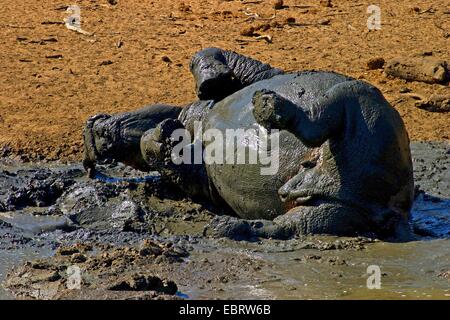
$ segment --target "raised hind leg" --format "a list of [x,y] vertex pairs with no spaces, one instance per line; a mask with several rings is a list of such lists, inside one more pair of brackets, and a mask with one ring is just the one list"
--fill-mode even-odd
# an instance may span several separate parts
[[83,131],[84,145],[84,156],[83,163],[86,169],[90,172],[94,169],[95,164],[110,160],[114,160],[125,163],[139,169],[146,170],[147,164],[143,161],[140,148],[140,141],[143,134],[148,130],[155,127],[159,123],[165,119],[171,118],[177,118],[183,108],[173,106],[161,105],[154,105],[145,107],[136,111],[121,113],[113,115],[102,114],[91,117],[87,122]]

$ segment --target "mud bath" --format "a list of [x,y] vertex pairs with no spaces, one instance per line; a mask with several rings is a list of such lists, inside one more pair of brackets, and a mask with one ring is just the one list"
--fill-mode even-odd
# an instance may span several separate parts
[[[416,241],[404,243],[385,242],[367,238],[305,237],[284,241],[252,239],[241,241],[212,237],[208,224],[215,219],[227,219],[223,210],[188,200],[173,190],[169,190],[156,172],[145,174],[114,163],[102,168],[103,175],[92,181],[86,177],[79,164],[20,164],[4,159],[0,168],[0,276],[4,289],[0,289],[0,298],[79,299],[177,299],[184,298],[211,299],[215,298],[294,299],[385,299],[389,298],[410,299],[450,299],[450,284],[448,276],[450,265],[450,143],[415,142],[411,144],[417,193],[412,214],[412,224],[417,237]],[[380,265],[382,273],[382,290],[366,289],[367,265]],[[68,276],[67,267],[77,265],[82,271],[82,290],[67,290]]]

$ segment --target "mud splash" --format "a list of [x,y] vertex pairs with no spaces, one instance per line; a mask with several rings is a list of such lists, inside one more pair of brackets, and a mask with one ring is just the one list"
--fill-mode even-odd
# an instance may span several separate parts
[[[120,165],[110,165],[102,168],[102,175],[93,180],[87,179],[79,164],[18,164],[4,160],[0,167],[0,279],[8,291],[0,289],[0,298],[70,299],[74,298],[125,299],[197,298],[290,299],[384,299],[388,298],[409,299],[450,299],[450,145],[446,143],[412,143],[417,191],[411,221],[418,240],[406,243],[393,243],[364,238],[307,237],[285,241],[251,239],[244,241],[211,238],[204,235],[204,227],[222,210],[203,203],[196,203],[184,198],[181,193],[166,186],[157,173],[145,174]],[[382,272],[382,289],[370,291],[366,285],[368,265],[379,265]],[[81,290],[68,290],[67,283],[69,266],[78,266],[82,271]],[[79,249],[80,243],[93,249]]]

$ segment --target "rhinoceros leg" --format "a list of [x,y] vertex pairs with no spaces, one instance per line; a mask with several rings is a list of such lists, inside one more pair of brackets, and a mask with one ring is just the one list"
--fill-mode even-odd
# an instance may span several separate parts
[[[262,90],[255,92],[252,102],[254,106],[253,113],[257,122],[264,126],[269,128],[284,129],[294,133],[307,147],[320,147],[325,141],[334,136],[338,135],[343,126],[345,113],[352,109],[352,104],[357,106],[361,97],[370,97],[374,95],[380,95],[378,89],[364,82],[356,80],[340,82],[328,90],[323,96],[318,98],[315,102],[315,106],[298,106],[287,99],[272,91],[268,90]],[[314,110],[314,112],[307,111]]]
[[[263,238],[286,239],[301,235],[316,234],[327,234],[344,236],[369,235],[372,230],[370,219],[361,219],[361,216],[354,209],[341,204],[337,204],[323,203],[316,206],[305,206],[294,208],[287,213],[276,218],[272,221],[268,220],[253,220],[249,221],[232,217],[216,217],[207,228],[207,234],[217,237],[226,237],[236,239]],[[358,233],[354,232],[358,229]]]
[[231,51],[215,48],[208,48],[196,53],[191,60],[190,68],[196,83],[196,89],[199,99],[204,100],[211,100],[218,101],[239,90],[255,82],[273,77],[284,72],[280,69],[274,68],[269,65]]
[[393,236],[396,240],[405,241],[413,240],[411,229],[408,223],[399,217],[395,220],[390,221],[390,225],[381,226],[377,224],[370,218],[369,213],[362,208],[358,208],[340,203],[334,203],[323,203],[313,206],[301,206],[291,209],[289,212],[274,219],[273,223],[266,224],[258,233],[262,236],[274,234],[284,236],[289,235],[322,234],[328,234],[342,236],[379,236],[383,238],[389,238]]
[[301,206],[291,209],[289,212],[274,219],[274,223],[280,228],[288,230],[293,234],[327,234],[347,236],[352,236],[357,235],[354,230],[357,230],[359,235],[373,231],[374,227],[366,212],[353,207],[338,203],[323,203],[313,206]]
[[[172,183],[191,197],[197,197],[206,198],[216,203],[221,201],[216,195],[214,188],[210,182],[203,162],[202,155],[203,150],[201,143],[196,145],[197,142],[192,142],[184,143],[183,148],[178,148],[176,153],[174,148],[182,143],[182,135],[188,133],[181,121],[177,119],[166,119],[157,125],[156,127],[145,132],[140,141],[141,152],[144,159],[149,167],[160,172],[165,179]],[[179,129],[178,133],[174,134],[176,129]],[[194,155],[197,148],[197,157]]]
[[160,105],[154,105],[145,107],[136,111],[121,113],[113,115],[102,114],[91,117],[87,122],[83,131],[84,145],[84,155],[83,164],[88,171],[92,172],[96,163],[112,160],[120,161],[140,169],[146,169],[147,165],[143,160],[141,155],[140,144],[141,136],[148,130],[167,118],[177,118],[182,109],[174,106]]

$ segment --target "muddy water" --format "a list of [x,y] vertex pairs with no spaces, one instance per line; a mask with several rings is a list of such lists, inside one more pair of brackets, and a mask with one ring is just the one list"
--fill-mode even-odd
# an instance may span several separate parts
[[[201,286],[195,282],[197,272],[201,276],[217,277],[217,274],[199,269],[189,271],[189,277],[184,278],[187,283],[183,284],[177,279],[179,290],[185,298],[196,299],[211,299],[215,298],[226,299],[450,299],[450,281],[438,275],[442,272],[450,269],[450,239],[438,239],[437,240],[419,241],[399,244],[393,243],[378,242],[365,245],[366,249],[358,250],[349,249],[335,250],[301,249],[301,243],[294,241],[279,246],[271,241],[264,241],[259,244],[226,240],[220,241],[220,246],[196,245],[188,260],[202,261],[206,259],[212,263],[221,263],[226,256],[242,256],[254,261],[261,261],[262,267],[254,271],[251,278],[215,284],[211,287]],[[4,276],[13,266],[40,257],[50,257],[52,250],[41,248],[39,249],[28,249],[9,252],[2,251],[0,257],[0,278]],[[367,270],[368,265],[379,265],[382,275],[380,289],[369,290],[366,285],[368,277]],[[13,299],[12,295],[0,288],[0,299]],[[333,242],[335,237],[323,237],[322,241]]]
[[[100,177],[103,181],[90,182],[83,174],[79,165],[69,167],[56,165],[48,172],[26,166],[4,165],[0,168],[0,201],[0,283],[12,268],[26,261],[53,255],[58,244],[68,239],[84,241],[93,238],[99,240],[96,234],[85,230],[105,228],[108,241],[132,246],[149,235],[137,232],[117,233],[117,225],[122,226],[119,220],[133,212],[140,215],[144,212],[147,220],[163,219],[165,227],[156,233],[168,238],[180,235],[193,235],[196,240],[190,243],[190,255],[186,262],[180,265],[180,274],[172,275],[184,297],[201,299],[224,298],[260,299],[450,299],[450,194],[450,145],[445,143],[413,143],[412,148],[416,184],[419,190],[412,212],[412,224],[418,240],[405,243],[398,243],[378,241],[360,244],[357,240],[332,237],[313,237],[286,241],[264,240],[252,242],[202,238],[202,230],[209,216],[198,212],[196,205],[187,211],[185,203],[172,200],[153,203],[151,208],[142,205],[149,196],[136,197],[128,191],[139,193],[138,183],[150,180],[144,177],[134,179],[135,172],[123,175],[132,185],[120,184],[108,189],[103,186],[125,180]],[[380,266],[381,275],[381,289],[367,289],[367,269],[369,265]],[[73,232],[67,217],[73,220],[73,216],[81,217],[77,222],[87,224]],[[0,286],[0,299],[8,299],[13,297]],[[10,189],[12,185],[22,187],[12,193]],[[86,218],[92,216],[102,223],[93,222]],[[204,282],[198,280],[209,276],[213,280]],[[204,261],[208,261],[209,268],[202,268]],[[348,240],[350,245],[335,245]],[[154,230],[153,226],[145,224],[146,229]],[[240,275],[240,268],[248,270]],[[224,275],[225,279],[216,281]]]
[[[43,226],[39,217],[37,217],[37,221],[30,219],[33,215],[28,215],[25,219],[22,214],[17,219],[13,216],[0,212],[0,281],[3,281],[12,268],[27,261],[33,260],[38,258],[49,257],[54,253],[54,247],[51,243],[39,238],[35,238],[35,232],[40,231]],[[0,300],[9,299],[13,299],[12,293],[7,292],[0,284]],[[22,223],[20,231],[16,230],[10,225],[2,222],[2,220],[13,220],[13,223]],[[45,220],[44,225],[49,224]]]
[[[305,265],[297,262],[298,252],[276,254],[269,257],[277,267],[275,267],[277,280],[264,283],[260,286],[264,291],[277,298],[290,299],[296,299],[300,298],[309,299],[409,299],[425,298],[434,299],[450,299],[450,285],[448,281],[437,277],[438,271],[449,268],[450,246],[450,240],[436,240],[424,242],[413,242],[405,244],[379,243],[369,245],[366,250],[358,251],[348,251],[340,253],[319,253],[310,250],[309,255],[317,255],[322,258]],[[367,282],[368,276],[367,271],[368,265],[379,265],[382,274],[381,289],[367,289]],[[337,263],[329,262],[337,259]]]
[[[249,281],[242,280],[238,283],[231,282],[220,285],[213,289],[188,286],[179,288],[191,298],[206,299],[213,298],[238,299],[450,299],[450,281],[437,275],[442,271],[450,269],[450,239],[439,240],[419,241],[400,244],[396,243],[377,242],[365,245],[366,249],[358,250],[349,249],[337,250],[328,250],[292,248],[281,250],[268,243],[257,244],[229,242],[226,249],[217,249],[195,254],[190,258],[194,259],[214,261],[214,255],[242,254],[256,261],[263,261],[266,266],[254,272],[253,278]],[[367,284],[368,275],[367,270],[369,265],[379,265],[382,276],[380,289],[368,289]],[[321,241],[334,242],[334,237],[322,237]],[[295,247],[300,243],[290,243]]]
[[[8,273],[10,272],[13,267],[25,262],[39,258],[50,257],[54,252],[51,247],[33,247],[25,246],[21,247],[19,246],[13,249],[0,249],[0,281],[3,281]],[[0,284],[0,300],[5,300],[14,299],[13,295],[6,290]]]

